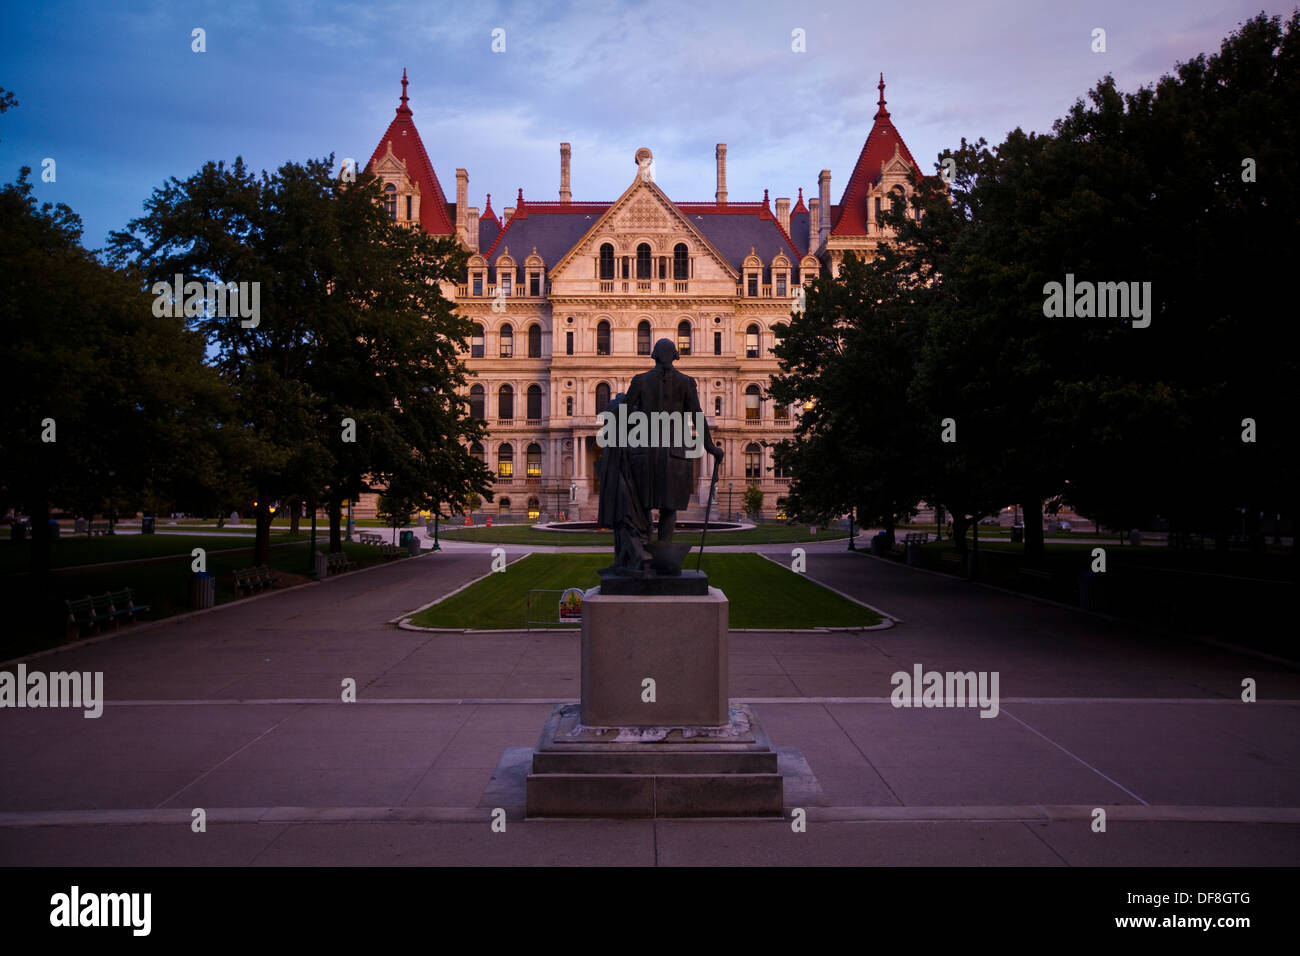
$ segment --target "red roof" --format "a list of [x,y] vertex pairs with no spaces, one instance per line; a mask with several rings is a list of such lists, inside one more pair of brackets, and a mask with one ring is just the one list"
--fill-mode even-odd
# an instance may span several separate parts
[[372,155],[369,166],[373,167],[387,152],[388,145],[391,141],[394,156],[405,164],[409,175],[419,185],[421,197],[420,221],[426,232],[436,235],[454,235],[455,228],[448,214],[448,203],[412,118],[412,111],[407,105],[406,89],[408,82],[404,69],[402,80],[402,93],[396,114]]
[[480,222],[487,220],[491,220],[499,225],[500,223],[491,207],[490,196],[489,192],[486,196],[486,204],[483,212],[480,216]]
[[891,121],[889,112],[885,109],[883,73],[879,85],[880,97],[873,124],[838,206],[832,206],[831,235],[867,236],[867,206],[866,201],[868,189],[880,178],[882,164],[893,158],[896,146],[902,159],[916,169],[920,169]]

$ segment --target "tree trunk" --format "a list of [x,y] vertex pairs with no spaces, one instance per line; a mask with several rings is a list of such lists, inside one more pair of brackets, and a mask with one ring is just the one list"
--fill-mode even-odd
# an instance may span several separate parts
[[289,508],[290,520],[290,534],[295,535],[299,533],[302,507],[302,499],[296,496],[290,498],[287,507]]
[[342,499],[332,494],[327,504],[330,530],[329,534],[330,538],[329,549],[331,553],[342,552],[341,517],[342,510],[341,503]]
[[255,511],[256,530],[253,566],[269,565],[270,536],[271,520],[268,497],[265,489],[258,488],[258,501]]
[[29,557],[29,570],[34,575],[45,575],[49,573],[52,561],[52,540],[49,527],[50,511],[48,502],[43,496],[29,509],[32,523]]
[[952,536],[958,552],[964,560],[967,552],[966,534],[968,523],[961,509],[955,509],[952,514],[953,529]]
[[1025,561],[1030,566],[1042,566],[1045,555],[1045,547],[1043,525],[1043,513],[1041,501],[1035,496],[1029,496],[1021,505],[1024,526],[1023,549]]

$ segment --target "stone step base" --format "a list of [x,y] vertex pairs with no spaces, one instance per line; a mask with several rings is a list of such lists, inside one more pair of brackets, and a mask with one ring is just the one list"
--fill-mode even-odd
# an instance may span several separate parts
[[776,817],[783,816],[783,779],[779,773],[664,774],[619,773],[599,774],[533,774],[527,776],[526,816],[530,818],[551,817]]

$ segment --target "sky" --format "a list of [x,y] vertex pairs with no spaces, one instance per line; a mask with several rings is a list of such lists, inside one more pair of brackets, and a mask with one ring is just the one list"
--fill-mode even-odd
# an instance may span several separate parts
[[[394,114],[405,67],[413,116],[444,190],[454,202],[456,167],[468,169],[471,204],[482,208],[487,192],[498,215],[522,187],[525,199],[558,200],[560,142],[571,142],[573,200],[612,201],[633,182],[638,147],[654,151],[656,183],[676,201],[712,201],[715,188],[715,143],[727,142],[730,201],[815,195],[819,170],[832,170],[831,199],[837,203],[872,124],[882,71],[891,119],[925,172],[933,172],[936,157],[963,137],[998,143],[1014,127],[1044,132],[1108,72],[1126,92],[1153,82],[1186,59],[1217,51],[1224,37],[1260,11],[1288,18],[1294,7],[1257,0],[1041,0],[1037,2],[715,2],[708,0],[619,3],[263,2],[7,2],[0,19],[0,87],[14,92],[20,106],[0,116],[0,181],[11,182],[29,165],[38,200],[65,202],[84,218],[86,247],[102,248],[109,234],[142,214],[148,196],[171,177],[185,179],[209,160],[242,158],[255,170],[330,155],[367,161]],[[45,159],[54,159],[54,182],[40,179]],[[194,52],[193,30],[203,29],[206,51]],[[1105,31],[1105,52],[1093,51],[1097,28]]]

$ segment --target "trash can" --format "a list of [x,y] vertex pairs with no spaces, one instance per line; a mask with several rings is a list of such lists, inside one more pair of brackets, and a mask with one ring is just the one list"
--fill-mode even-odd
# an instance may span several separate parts
[[1010,530],[1010,539],[1011,543],[1022,543],[1024,535],[1024,525],[1013,525]]
[[190,586],[190,598],[191,608],[200,609],[213,607],[215,603],[215,577],[209,572],[195,572],[191,575]]
[[48,525],[51,540],[57,540],[60,536],[60,525],[56,519],[50,518]]
[[317,580],[324,580],[328,575],[328,559],[324,552],[318,551],[315,552],[314,561],[314,575]]
[[914,567],[919,565],[920,545],[916,540],[905,544],[905,556],[907,566]]
[[406,536],[405,543],[406,547],[410,555],[417,556],[421,553],[421,546],[418,538],[413,532]]
[[409,547],[409,543],[414,537],[414,532],[410,530],[402,530],[399,534],[399,545],[403,547]]
[[151,513],[145,513],[141,520],[141,534],[155,534],[155,516]]
[[1080,587],[1079,596],[1080,608],[1086,611],[1102,611],[1106,610],[1105,575],[1088,569],[1080,575]]
[[886,534],[882,531],[876,533],[872,538],[870,544],[870,550],[872,555],[880,556],[884,554]]

